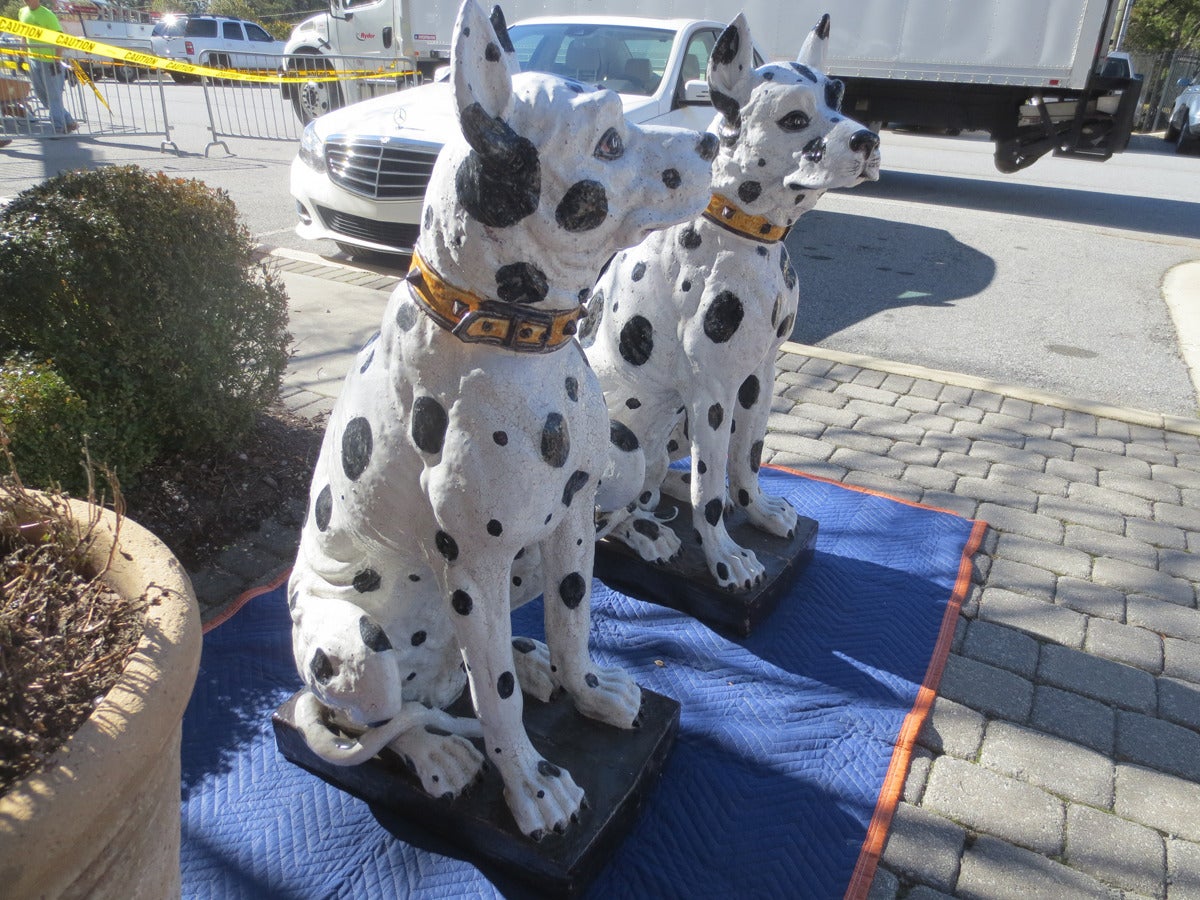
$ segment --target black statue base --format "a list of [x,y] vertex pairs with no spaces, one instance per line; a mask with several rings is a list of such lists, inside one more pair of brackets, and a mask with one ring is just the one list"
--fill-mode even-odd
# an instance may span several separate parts
[[606,584],[628,596],[680,610],[716,630],[745,637],[776,608],[783,595],[812,559],[818,531],[818,521],[800,515],[791,540],[770,535],[749,524],[744,510],[737,508],[724,519],[730,535],[740,546],[753,551],[765,568],[763,581],[746,591],[732,592],[718,586],[709,572],[701,547],[695,542],[691,504],[664,496],[656,512],[660,519],[672,519],[668,525],[682,541],[682,553],[663,565],[645,561],[625,545],[610,538],[597,543],[594,574]]
[[[295,727],[294,708],[299,693],[280,706],[272,718],[278,749],[284,757],[337,787],[367,801],[382,824],[405,842],[473,863],[509,895],[575,897],[585,889],[631,829],[657,781],[678,730],[680,705],[670,698],[643,689],[640,728],[624,730],[598,723],[579,714],[567,695],[544,703],[525,697],[525,727],[535,747],[547,759],[570,772],[584,792],[589,805],[563,836],[551,833],[538,843],[520,833],[504,800],[499,773],[490,765],[478,780],[460,796],[449,802],[428,796],[397,756],[388,751],[360,766],[335,767],[314,754]],[[469,700],[461,699],[450,711],[457,715],[472,716]]]

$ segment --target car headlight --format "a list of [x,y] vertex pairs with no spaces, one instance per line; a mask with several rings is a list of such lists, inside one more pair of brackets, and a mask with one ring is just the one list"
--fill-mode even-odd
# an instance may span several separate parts
[[323,140],[318,136],[314,126],[315,122],[310,122],[305,127],[302,134],[298,155],[303,162],[318,173],[325,173],[326,165]]

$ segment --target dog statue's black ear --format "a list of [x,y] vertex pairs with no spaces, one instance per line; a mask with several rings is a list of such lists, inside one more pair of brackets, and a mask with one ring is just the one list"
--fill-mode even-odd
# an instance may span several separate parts
[[796,62],[802,65],[819,70],[824,71],[827,56],[830,31],[830,14],[824,13],[807,37],[798,55]]
[[724,29],[713,48],[708,65],[707,76],[712,104],[725,119],[726,127],[733,130],[740,129],[740,109],[749,99],[755,83],[754,72],[753,45],[745,15],[740,12],[737,17]]
[[512,77],[519,72],[519,66],[498,9],[493,13],[501,23],[503,36],[498,35],[493,23],[475,0],[463,0],[454,29],[451,62],[452,80],[459,117],[462,124],[464,111],[476,107],[488,117],[503,120],[509,115],[512,99]]

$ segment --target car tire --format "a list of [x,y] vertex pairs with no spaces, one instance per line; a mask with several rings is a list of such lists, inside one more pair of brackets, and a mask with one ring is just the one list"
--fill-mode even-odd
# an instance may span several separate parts
[[[292,103],[295,114],[302,125],[306,125],[318,116],[344,105],[339,85],[333,81],[313,81],[305,83],[295,83],[292,95]],[[328,73],[333,71],[332,65],[326,60],[314,53],[303,53],[287,61],[287,69],[290,74],[317,73]]]
[[1195,148],[1196,138],[1192,133],[1186,118],[1179,127],[1175,149],[1177,154],[1187,154],[1192,152]]
[[171,72],[170,74],[173,81],[180,84],[194,84],[199,81],[199,77],[194,75],[177,72]]
[[116,65],[113,70],[113,76],[116,81],[123,83],[130,83],[138,79],[139,75],[139,71],[137,67],[133,65]]
[[1169,119],[1163,136],[1165,141],[1169,143],[1177,141],[1179,130],[1173,119]]

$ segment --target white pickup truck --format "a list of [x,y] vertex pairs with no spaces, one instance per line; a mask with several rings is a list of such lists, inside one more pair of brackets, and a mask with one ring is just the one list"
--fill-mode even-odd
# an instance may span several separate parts
[[[329,112],[307,124],[291,172],[291,187],[300,221],[296,232],[305,239],[330,239],[350,255],[408,254],[416,241],[424,195],[437,153],[458,127],[449,83],[434,82]],[[639,123],[651,122],[705,130],[714,117],[704,76],[710,53],[725,24],[709,20],[680,19],[670,20],[601,16],[568,16],[530,19],[509,26],[509,35],[523,69],[553,73],[611,88],[620,94],[627,119]]]

